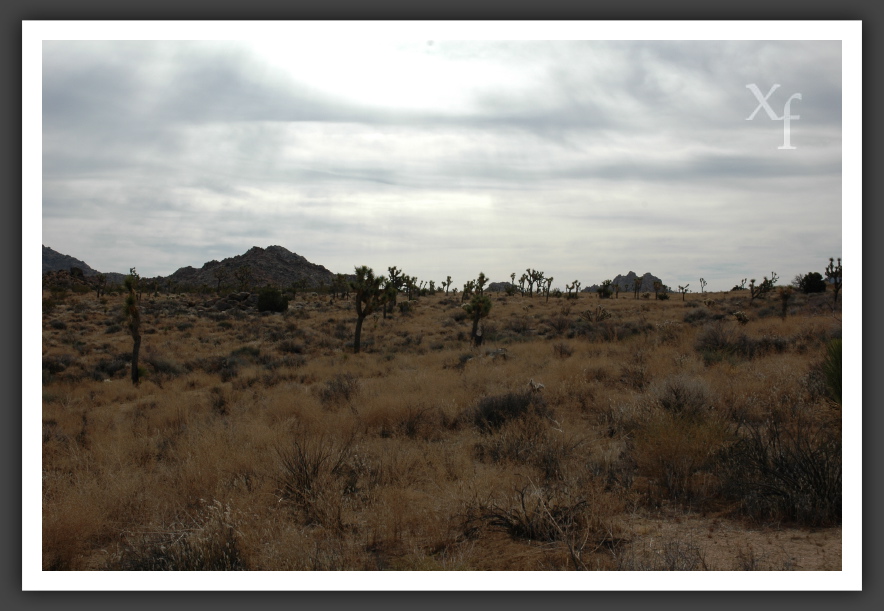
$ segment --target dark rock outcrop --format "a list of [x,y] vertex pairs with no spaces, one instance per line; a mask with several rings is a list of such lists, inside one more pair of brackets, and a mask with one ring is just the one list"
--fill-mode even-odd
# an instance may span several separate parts
[[83,275],[88,276],[96,275],[99,273],[84,262],[71,256],[62,254],[44,245],[42,247],[42,272],[44,273],[57,271],[61,270],[69,272],[73,267],[82,270]]
[[[634,271],[630,271],[625,275],[617,275],[612,281],[612,285],[616,285],[620,287],[620,292],[633,292],[633,284],[637,278],[640,283],[639,293],[649,292],[650,293],[654,292],[654,281],[662,283],[662,280],[651,274],[647,273],[640,277]],[[581,292],[597,292],[601,286],[596,284],[585,288]]]
[[[198,269],[190,266],[179,269],[166,278],[181,286],[198,287],[204,285],[215,288],[219,283],[219,275],[221,285],[238,289],[248,289],[269,284],[284,288],[294,286],[305,289],[332,285],[335,275],[325,267],[312,263],[305,258],[280,246],[270,246],[266,248],[253,247],[245,253],[219,261],[215,260],[208,262]],[[237,277],[238,270],[248,268],[250,277],[246,280]]]

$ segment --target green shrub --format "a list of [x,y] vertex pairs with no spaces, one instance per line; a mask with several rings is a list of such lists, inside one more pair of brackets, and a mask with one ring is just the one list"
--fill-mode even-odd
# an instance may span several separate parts
[[799,290],[806,294],[817,293],[822,293],[826,291],[826,283],[822,275],[817,272],[810,272],[802,277],[798,285]]
[[280,290],[274,287],[267,286],[260,290],[257,302],[257,307],[259,312],[285,312],[288,308],[289,300]]

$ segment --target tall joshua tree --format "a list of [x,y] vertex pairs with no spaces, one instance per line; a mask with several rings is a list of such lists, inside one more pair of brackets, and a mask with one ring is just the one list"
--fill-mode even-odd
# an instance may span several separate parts
[[480,319],[487,317],[492,307],[492,303],[489,297],[482,294],[474,294],[469,303],[462,305],[464,309],[473,320],[473,324],[471,332],[471,342],[478,345],[481,342],[478,330]]
[[99,301],[106,288],[107,282],[107,278],[105,274],[100,273],[96,276],[95,285],[95,289]]
[[124,279],[124,285],[128,292],[125,302],[125,312],[128,329],[133,339],[133,350],[131,362],[131,378],[134,385],[139,385],[139,376],[138,361],[141,341],[140,328],[140,315],[137,304],[137,297],[136,293],[139,277],[134,267],[130,269],[130,274]]
[[837,306],[838,295],[842,286],[842,264],[840,256],[837,260],[837,266],[834,259],[830,257],[829,264],[825,270],[827,281],[831,284],[833,291],[833,311],[834,313]]
[[354,353],[359,353],[360,349],[361,334],[363,323],[366,317],[375,311],[385,303],[388,293],[382,286],[386,282],[383,276],[375,277],[372,269],[365,266],[355,267],[355,280],[350,283],[355,296],[357,319],[354,337]]
[[484,288],[486,283],[487,285],[488,280],[484,273],[482,271],[476,280],[474,285],[476,292],[480,295],[484,295]]

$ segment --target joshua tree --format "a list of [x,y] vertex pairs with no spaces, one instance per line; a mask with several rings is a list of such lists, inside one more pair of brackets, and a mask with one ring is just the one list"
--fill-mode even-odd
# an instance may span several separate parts
[[212,273],[217,282],[216,290],[220,295],[221,288],[223,283],[226,279],[228,274],[227,269],[226,269],[220,265],[214,269]]
[[464,284],[462,295],[462,303],[466,301],[468,297],[472,295],[476,287],[476,280],[470,280]]
[[[568,289],[567,298],[572,299],[576,299],[578,296],[578,294],[581,284],[577,279],[570,284],[566,284],[565,288]],[[572,296],[572,289],[575,292]]]
[[486,283],[487,285],[488,280],[484,273],[480,271],[480,273],[474,284],[476,292],[480,295],[484,295],[484,288]]
[[239,284],[239,291],[245,291],[250,287],[253,280],[253,275],[250,267],[246,265],[242,265],[234,271],[234,276]]
[[634,278],[633,283],[633,288],[634,298],[637,299],[639,295],[641,288],[642,283],[641,279],[637,278]]
[[688,286],[689,288],[689,283],[683,286],[679,285],[679,291],[682,295],[683,301],[685,300],[685,294],[689,291]]
[[138,362],[141,339],[140,332],[140,314],[138,309],[136,291],[138,284],[139,277],[134,266],[124,281],[124,285],[128,292],[125,302],[125,312],[128,329],[133,339],[133,350],[131,362],[131,377],[133,384],[137,386],[139,383],[139,375]]
[[794,289],[790,286],[785,287],[779,287],[777,290],[778,296],[781,302],[781,316],[784,320],[786,318],[788,310],[788,305],[793,295]]
[[598,295],[600,299],[605,299],[610,297],[612,293],[611,287],[614,281],[607,279],[602,282],[601,286],[598,290]]
[[387,292],[382,286],[386,280],[383,276],[375,277],[372,269],[365,266],[355,267],[355,280],[350,284],[355,296],[357,319],[354,337],[354,353],[359,353],[362,327],[365,318],[383,305],[387,297]]
[[436,288],[435,285],[435,281],[431,280],[429,282],[429,294],[431,295],[435,295]]
[[658,281],[654,281],[653,284],[653,288],[655,296],[655,300],[659,298],[659,293],[662,289],[662,282]]
[[704,294],[705,292],[705,287],[707,284],[707,283],[704,278],[700,278],[701,290],[701,294]]
[[545,285],[545,290],[546,302],[548,302],[551,285],[554,279],[553,277],[550,277],[545,279],[546,287]]
[[492,305],[490,298],[480,294],[475,294],[469,303],[462,305],[464,309],[473,320],[473,324],[471,332],[471,341],[475,346],[481,343],[481,336],[478,331],[480,319],[487,317],[490,312]]
[[544,274],[544,272],[530,268],[526,269],[526,273],[523,277],[527,281],[528,287],[528,294],[533,297],[533,288],[536,283],[539,291]]
[[836,311],[838,296],[842,286],[842,262],[840,256],[837,260],[837,265],[835,265],[835,259],[830,257],[829,264],[826,269],[826,279],[831,285],[833,289],[833,313]]
[[97,299],[100,299],[105,290],[107,282],[107,278],[105,274],[99,273],[96,277],[95,288],[97,296]]
[[449,290],[449,289],[452,283],[452,279],[450,275],[448,276],[447,276],[445,281],[440,284],[445,288],[445,293],[447,297]]
[[773,271],[770,279],[768,279],[766,275],[760,285],[755,285],[756,279],[751,279],[749,284],[750,296],[750,303],[759,297],[762,297],[774,289],[775,284],[779,277]]
[[402,271],[395,266],[388,267],[389,276],[385,288],[387,292],[387,298],[384,302],[383,307],[383,317],[386,319],[387,312],[389,304],[391,312],[396,303],[399,290],[404,286],[408,276],[403,276]]

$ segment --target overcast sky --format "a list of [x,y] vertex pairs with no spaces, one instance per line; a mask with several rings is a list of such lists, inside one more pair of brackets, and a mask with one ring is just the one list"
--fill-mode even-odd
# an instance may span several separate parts
[[[534,267],[553,277],[558,288],[578,278],[585,287],[630,271],[652,273],[674,288],[689,282],[691,289],[726,290],[746,277],[759,279],[775,270],[785,284],[797,274],[823,270],[829,257],[842,255],[842,41],[462,41],[422,37],[343,37],[317,26],[316,33],[255,41],[43,41],[42,46],[42,243],[102,271],[125,272],[134,265],[144,276],[169,275],[180,267],[238,255],[253,246],[280,245],[338,273],[365,264],[382,273],[393,264],[419,279],[440,281],[450,274],[458,287],[482,271],[495,282]],[[791,96],[789,125],[782,119]]]

